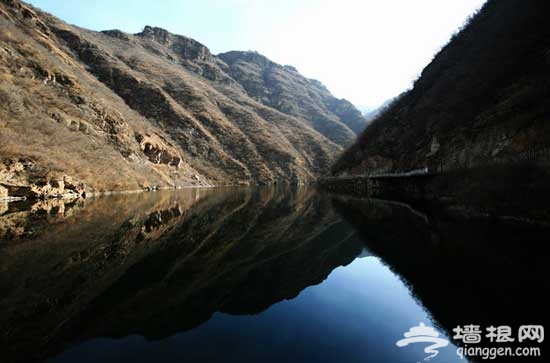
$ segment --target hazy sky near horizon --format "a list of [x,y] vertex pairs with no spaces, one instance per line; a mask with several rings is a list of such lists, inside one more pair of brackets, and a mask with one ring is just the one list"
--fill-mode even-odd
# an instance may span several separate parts
[[255,50],[276,62],[294,66],[305,76],[317,79],[326,85],[335,96],[348,99],[357,105],[376,106],[406,90],[438,51],[473,12],[480,8],[485,0],[235,0],[88,0],[73,1],[59,0],[26,0],[32,4],[70,23],[93,30],[119,29],[131,33],[140,32],[145,25],[158,26],[175,33],[191,37],[206,45],[215,54],[231,50]]

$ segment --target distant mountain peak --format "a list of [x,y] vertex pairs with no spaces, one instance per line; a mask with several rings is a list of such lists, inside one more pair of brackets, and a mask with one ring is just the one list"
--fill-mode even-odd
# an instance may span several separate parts
[[355,140],[356,136],[366,126],[366,121],[358,110],[349,101],[335,98],[330,92],[320,81],[303,76],[292,66],[278,64],[260,53],[253,51],[231,51],[217,55],[229,66],[229,73],[245,90],[253,98],[284,113],[303,118],[315,129],[339,145],[347,145]]
[[244,61],[256,64],[262,67],[282,67],[282,66],[270,60],[270,59],[256,51],[230,51],[223,53],[217,55],[228,64],[231,65],[239,61]]
[[135,36],[145,39],[151,40],[168,47],[181,56],[186,59],[198,59],[203,60],[211,57],[211,53],[207,47],[201,43],[191,38],[185,36],[172,33],[163,28],[146,25],[142,31],[142,32],[135,34]]
[[154,40],[160,43],[165,43],[174,36],[174,35],[167,30],[163,28],[146,25],[141,32],[135,35],[138,36],[149,39]]

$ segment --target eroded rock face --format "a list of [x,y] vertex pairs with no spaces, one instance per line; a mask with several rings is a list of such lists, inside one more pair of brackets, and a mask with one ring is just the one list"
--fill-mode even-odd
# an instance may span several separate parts
[[207,47],[196,41],[190,38],[179,35],[173,34],[164,29],[156,27],[145,26],[142,32],[135,35],[143,38],[155,41],[169,47],[178,55],[185,59],[205,61],[211,56],[211,54]]
[[41,199],[58,197],[69,198],[77,198],[84,197],[86,192],[86,188],[85,184],[70,176],[65,175],[53,172],[44,168],[39,167],[36,163],[28,159],[11,159],[0,162],[0,199],[3,197],[15,197],[35,199]]
[[139,144],[142,151],[148,158],[152,163],[159,164],[164,164],[178,168],[179,168],[182,162],[182,159],[173,148],[171,150],[159,142],[158,138],[151,135],[136,134],[136,139]]

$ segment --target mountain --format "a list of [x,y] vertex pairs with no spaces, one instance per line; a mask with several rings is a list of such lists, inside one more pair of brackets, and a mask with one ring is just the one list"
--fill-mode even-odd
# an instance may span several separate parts
[[490,0],[438,54],[424,70],[412,89],[394,100],[388,108],[369,125],[353,146],[346,151],[332,168],[332,174],[361,174],[367,172],[401,172],[428,167],[430,171],[449,171],[485,167],[489,165],[507,165],[529,161],[548,163],[550,156],[549,138],[550,94],[550,28],[547,24],[547,16],[550,12],[550,4],[542,0]]
[[364,115],[365,115],[377,109],[377,107],[370,106],[366,105],[355,105],[356,108]]
[[217,55],[230,66],[228,73],[241,84],[251,97],[266,105],[285,113],[299,117],[307,120],[313,128],[339,145],[343,145],[355,140],[356,134],[362,131],[366,123],[360,112],[349,101],[335,98],[322,83],[316,80],[308,79],[303,76],[292,66],[282,66],[271,61],[257,52],[248,52],[233,51]]
[[[278,65],[259,55],[234,51],[216,57],[203,45],[192,39],[170,33],[164,29],[147,26],[139,34],[128,34],[118,30],[94,32],[71,25],[17,0],[0,0],[0,184],[10,195],[42,196],[163,186],[293,183],[308,182],[329,168],[338,153],[353,142],[363,120],[358,111],[347,101],[334,98],[319,82],[307,79],[290,67]],[[263,62],[261,67],[252,58],[257,57]]]
[[383,113],[389,106],[393,101],[394,100],[393,98],[384,102],[380,105],[378,107],[366,109],[363,111],[363,115],[367,122],[368,123],[375,119]]

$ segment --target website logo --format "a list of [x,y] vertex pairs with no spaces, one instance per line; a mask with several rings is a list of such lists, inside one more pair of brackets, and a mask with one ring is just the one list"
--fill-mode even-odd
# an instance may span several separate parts
[[439,352],[437,349],[445,347],[450,343],[447,339],[438,338],[440,334],[434,329],[430,327],[426,327],[423,322],[417,327],[412,327],[408,332],[404,334],[405,339],[400,340],[395,344],[399,347],[407,346],[412,343],[427,343],[431,344],[424,349],[424,352],[431,355],[423,359],[426,361],[430,359],[435,357]]

